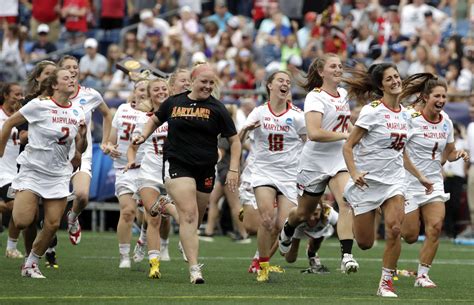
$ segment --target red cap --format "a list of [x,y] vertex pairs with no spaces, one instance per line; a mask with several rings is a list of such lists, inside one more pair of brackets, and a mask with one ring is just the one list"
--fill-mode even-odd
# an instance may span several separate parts
[[310,11],[306,13],[304,17],[305,21],[310,22],[314,22],[316,20],[317,16],[316,12],[315,12]]

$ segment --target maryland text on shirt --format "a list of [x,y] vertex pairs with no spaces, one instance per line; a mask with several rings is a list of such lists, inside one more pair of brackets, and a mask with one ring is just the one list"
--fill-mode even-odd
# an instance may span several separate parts
[[210,109],[198,107],[197,108],[193,107],[184,107],[174,106],[171,114],[171,118],[180,118],[178,117],[195,118],[209,120],[210,114],[211,113]]

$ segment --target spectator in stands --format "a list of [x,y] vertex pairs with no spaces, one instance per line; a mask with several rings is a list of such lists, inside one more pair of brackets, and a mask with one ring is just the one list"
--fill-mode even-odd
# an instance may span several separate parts
[[440,10],[426,4],[425,5],[425,0],[413,0],[413,3],[405,5],[401,8],[401,16],[400,14],[401,22],[401,34],[407,36],[417,35],[419,31],[421,31],[425,25],[425,14],[427,11],[431,11],[433,17],[436,22],[440,24],[447,18],[446,14]]
[[169,32],[170,27],[169,23],[165,20],[154,16],[153,12],[148,9],[143,9],[140,14],[140,22],[137,29],[137,36],[136,34],[137,39],[141,44],[145,42],[147,33],[152,30],[157,30],[164,36],[168,35],[168,30]]
[[226,31],[230,36],[230,40],[233,47],[239,48],[241,47],[242,39],[241,23],[241,19],[237,16],[234,16],[228,20],[227,25]]
[[120,47],[116,44],[110,44],[107,51],[107,56],[106,56],[108,64],[107,63],[107,68],[105,74],[103,78],[104,85],[108,85],[117,69],[116,65],[119,61],[123,59],[124,55],[121,51]]
[[102,0],[100,10],[100,25],[101,29],[108,30],[119,29],[123,27],[124,20],[125,14],[125,10],[126,0]]
[[450,62],[449,53],[445,45],[439,45],[439,54],[438,59],[435,63],[436,74],[445,78],[448,68]]
[[214,9],[215,13],[204,20],[207,22],[213,22],[217,25],[220,32],[225,31],[227,22],[233,15],[229,12],[228,13],[228,8],[226,2],[226,0],[216,0],[215,2]]
[[238,56],[235,59],[235,70],[236,68],[235,75],[236,83],[231,87],[234,89],[251,89],[255,88],[255,77],[254,73],[255,69],[255,65],[252,59],[252,55],[248,49],[242,49],[238,52]]
[[84,47],[86,50],[86,54],[80,59],[79,64],[79,68],[80,72],[79,81],[83,86],[95,88],[102,87],[102,78],[105,74],[107,70],[108,63],[106,57],[101,54],[97,52],[98,44],[97,40],[93,38],[88,38],[84,43]]
[[289,34],[284,40],[284,42],[281,49],[281,68],[279,69],[286,70],[288,60],[293,56],[296,56],[300,57],[301,55],[301,50],[299,46],[298,47],[297,39],[295,34]]
[[313,12],[308,12],[305,14],[304,21],[304,26],[300,29],[297,32],[298,45],[302,50],[306,47],[308,43],[311,38],[313,30],[316,26],[317,13]]
[[40,24],[45,24],[49,26],[48,39],[51,42],[55,43],[59,38],[60,31],[61,27],[59,16],[60,10],[60,5],[59,0],[32,0],[31,5],[31,11],[30,28],[33,41],[37,39],[37,32],[33,29],[37,29]]
[[421,44],[416,47],[415,52],[410,52],[413,54],[409,54],[409,56],[411,63],[408,70],[408,75],[411,75],[417,73],[422,73],[426,71],[425,68],[426,65],[431,63],[430,54],[427,47],[425,45]]
[[5,23],[3,27],[4,32],[4,36],[2,44],[2,48],[0,54],[0,81],[10,82],[14,82],[22,80],[26,77],[26,72],[23,60],[25,56],[23,49],[23,42],[20,38],[20,30],[18,25],[14,24],[9,24]]
[[13,24],[17,23],[19,6],[19,1],[17,0],[5,0],[1,1],[2,9],[0,9],[0,26],[4,22],[9,24]]
[[408,75],[408,70],[410,65],[409,62],[404,59],[404,48],[399,44],[393,44],[390,48],[389,54],[390,56],[390,60],[395,64],[400,75],[402,79],[406,78]]
[[48,41],[48,36],[50,29],[47,24],[40,24],[36,30],[38,39],[33,45],[31,49],[30,60],[35,60],[39,58],[46,59],[45,55],[46,55],[57,50],[56,45],[53,43]]
[[263,33],[270,34],[271,32],[275,27],[275,25],[273,17],[277,14],[282,14],[281,17],[281,23],[283,26],[291,28],[291,24],[289,18],[281,13],[278,2],[270,2],[269,4],[268,2],[268,7],[264,10],[266,18],[263,20],[258,28],[258,32],[259,34]]
[[182,40],[183,46],[184,51],[188,52],[191,50],[195,35],[199,32],[199,25],[194,14],[192,10],[189,6],[185,6],[180,8],[180,19],[177,24],[177,28],[179,29],[182,36]]
[[162,36],[161,32],[157,29],[149,29],[147,33],[146,39],[145,42],[146,47],[145,48],[146,57],[148,62],[153,62],[158,51],[162,45],[163,44],[162,40]]
[[219,31],[217,24],[213,21],[207,21],[204,26],[205,33],[204,35],[205,41],[207,46],[211,52],[213,54],[216,48],[219,43],[221,33]]
[[61,11],[61,17],[65,19],[64,25],[67,31],[69,43],[73,45],[83,41],[85,34],[88,30],[87,20],[86,16],[89,11],[89,5],[87,0],[64,0],[63,5]]

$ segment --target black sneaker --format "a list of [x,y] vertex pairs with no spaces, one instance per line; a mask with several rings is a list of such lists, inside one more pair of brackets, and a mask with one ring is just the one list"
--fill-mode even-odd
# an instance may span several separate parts
[[57,263],[55,250],[51,252],[46,252],[45,255],[46,261],[45,263],[47,268],[51,268],[58,269],[59,267]]

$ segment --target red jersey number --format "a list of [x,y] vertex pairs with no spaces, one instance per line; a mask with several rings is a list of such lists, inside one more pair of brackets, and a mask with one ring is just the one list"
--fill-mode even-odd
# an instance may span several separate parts
[[272,151],[283,151],[284,143],[284,136],[281,134],[269,134],[268,138],[269,146],[269,150]]
[[[339,131],[343,133],[347,131],[348,129],[348,127],[350,116],[343,115],[339,115],[337,118],[337,125],[333,128],[333,132],[337,132]],[[338,129],[341,128],[340,130]]]
[[62,126],[61,131],[63,134],[63,135],[60,139],[59,137],[58,144],[61,145],[65,145],[67,143],[66,141],[69,136],[70,131],[68,127],[63,127]]
[[407,135],[403,133],[402,134],[398,133],[391,133],[390,138],[393,139],[393,140],[390,147],[387,148],[398,150],[396,151],[398,151],[402,150],[404,147],[406,143],[406,141]]
[[159,144],[160,141],[166,139],[165,135],[160,137],[153,137],[152,140],[154,148],[155,154],[163,154],[163,149],[161,145],[162,144]]
[[134,132],[135,126],[136,125],[128,122],[123,122],[122,125],[123,126],[125,127],[123,131],[123,135],[120,136],[120,140],[129,141],[131,137],[131,134]]
[[19,133],[17,132],[13,132],[11,136],[13,142],[13,146],[14,144],[15,146],[19,144]]

